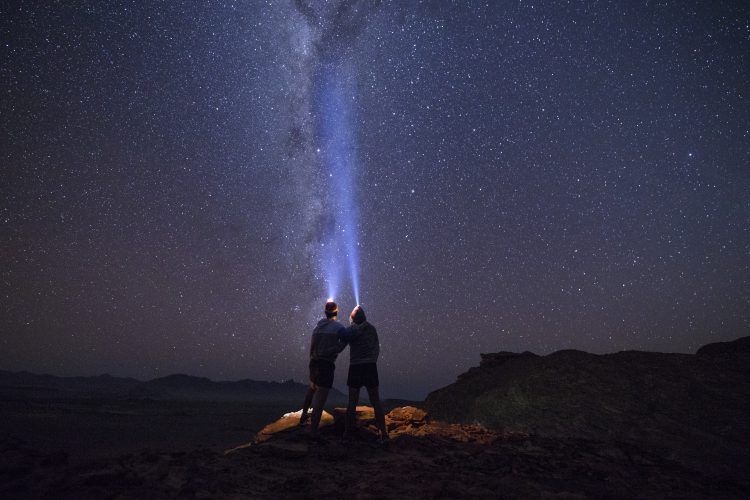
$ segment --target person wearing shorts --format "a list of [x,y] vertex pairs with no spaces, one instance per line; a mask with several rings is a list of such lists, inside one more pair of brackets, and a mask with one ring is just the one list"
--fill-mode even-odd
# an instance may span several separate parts
[[339,308],[335,302],[330,301],[325,304],[324,312],[326,317],[320,320],[313,331],[311,343],[309,370],[309,376],[310,384],[306,394],[300,419],[300,425],[306,425],[309,410],[312,404],[312,414],[310,420],[310,431],[312,435],[317,435],[319,425],[324,405],[334,380],[335,362],[338,354],[345,348],[345,344],[339,339],[340,335],[346,328],[336,320]]
[[388,441],[388,437],[382,405],[379,395],[379,381],[377,367],[377,361],[379,354],[379,341],[376,328],[366,320],[365,312],[361,306],[356,306],[350,315],[351,325],[340,333],[341,340],[350,346],[350,362],[347,383],[349,390],[349,397],[347,409],[345,437],[351,437],[356,424],[356,408],[359,400],[360,388],[365,387],[374,410],[376,422],[382,442]]

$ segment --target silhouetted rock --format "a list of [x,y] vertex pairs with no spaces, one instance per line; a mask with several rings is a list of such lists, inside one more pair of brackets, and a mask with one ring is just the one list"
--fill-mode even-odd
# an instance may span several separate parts
[[747,372],[746,371],[750,370],[750,337],[744,337],[734,341],[709,344],[700,348],[697,352],[695,356],[708,360],[720,363],[723,365],[720,369],[733,369]]
[[512,429],[552,438],[571,438],[624,443],[677,462],[704,475],[732,480],[750,476],[750,361],[750,337],[735,341],[705,346],[694,355],[626,351],[613,354],[597,355],[571,350],[561,351],[545,356],[505,353],[482,355],[482,364],[459,376],[456,383],[431,393],[425,401],[426,409],[436,418],[458,423],[479,423],[493,429]]
[[516,353],[505,351],[494,353],[484,353],[480,354],[481,361],[480,362],[480,367],[493,366],[497,366],[511,359],[516,359],[526,357],[536,357],[537,355],[527,351],[520,353]]

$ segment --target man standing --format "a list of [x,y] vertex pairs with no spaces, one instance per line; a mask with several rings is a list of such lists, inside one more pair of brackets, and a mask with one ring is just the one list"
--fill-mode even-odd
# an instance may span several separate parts
[[335,363],[338,354],[345,348],[345,344],[338,339],[346,328],[336,320],[338,313],[338,305],[332,301],[328,301],[325,306],[324,311],[326,318],[320,320],[314,330],[311,343],[309,368],[310,376],[310,384],[303,405],[300,421],[300,425],[304,425],[307,421],[309,408],[313,406],[310,433],[315,436],[317,434],[323,408],[334,379]]
[[361,387],[366,387],[370,401],[374,409],[376,422],[380,435],[381,442],[387,442],[388,438],[383,409],[379,396],[379,381],[376,363],[379,355],[379,340],[375,327],[366,320],[365,312],[361,306],[356,306],[350,315],[351,325],[340,333],[340,338],[350,346],[350,363],[347,381],[349,389],[349,397],[347,409],[345,437],[350,437],[356,423],[356,408]]

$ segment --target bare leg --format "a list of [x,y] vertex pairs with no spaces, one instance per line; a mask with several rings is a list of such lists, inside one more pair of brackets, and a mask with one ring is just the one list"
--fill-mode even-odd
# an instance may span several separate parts
[[316,387],[314,383],[310,382],[304,401],[301,414],[300,421],[300,425],[304,425],[307,421],[309,409],[312,404],[313,397],[316,391]]
[[371,403],[374,409],[376,423],[381,435],[381,440],[385,440],[389,438],[387,432],[382,404],[380,400],[378,386],[375,387],[367,387],[368,395]]
[[356,408],[359,398],[360,389],[358,388],[349,387],[349,394],[345,424],[345,437],[351,437],[356,425]]
[[323,410],[323,407],[326,401],[330,388],[318,387],[314,395],[313,402],[313,409],[311,419],[311,428],[310,430],[311,434],[316,435],[317,433]]

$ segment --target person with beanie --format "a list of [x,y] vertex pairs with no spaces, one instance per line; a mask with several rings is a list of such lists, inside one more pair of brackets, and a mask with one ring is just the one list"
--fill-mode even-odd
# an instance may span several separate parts
[[367,390],[370,401],[374,409],[376,422],[380,435],[381,442],[387,442],[388,436],[383,409],[379,394],[379,381],[377,367],[377,362],[380,348],[378,335],[375,327],[367,321],[364,309],[358,304],[351,313],[350,317],[351,325],[340,333],[340,339],[350,346],[350,362],[347,383],[349,390],[349,395],[345,425],[345,438],[351,437],[356,424],[356,409],[359,399],[360,389],[364,386]]
[[312,405],[311,425],[310,430],[311,435],[317,436],[320,421],[324,405],[334,380],[335,362],[337,356],[347,345],[340,340],[340,335],[345,331],[345,327],[336,320],[338,313],[338,307],[336,303],[330,300],[325,304],[324,313],[326,317],[320,320],[313,331],[311,342],[309,367],[310,383],[305,398],[300,419],[300,426],[305,425],[310,407]]

